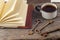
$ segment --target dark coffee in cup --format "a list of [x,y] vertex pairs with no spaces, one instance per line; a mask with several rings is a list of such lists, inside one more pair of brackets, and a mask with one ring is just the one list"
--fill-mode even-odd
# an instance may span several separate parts
[[56,7],[52,5],[45,5],[42,9],[43,11],[48,12],[52,12],[56,11]]
[[53,3],[43,3],[45,4],[41,5],[41,10],[40,11],[42,15],[43,18],[48,19],[52,19],[56,17],[57,15],[57,5]]

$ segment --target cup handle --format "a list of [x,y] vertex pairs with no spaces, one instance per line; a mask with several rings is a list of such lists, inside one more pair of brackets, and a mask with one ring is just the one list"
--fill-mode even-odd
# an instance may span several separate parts
[[41,7],[40,9],[40,7],[42,6],[39,5],[35,7],[35,10],[39,12],[40,12]]

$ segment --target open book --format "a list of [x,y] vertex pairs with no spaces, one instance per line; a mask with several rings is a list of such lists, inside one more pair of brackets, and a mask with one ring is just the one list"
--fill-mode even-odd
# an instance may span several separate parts
[[0,26],[8,27],[12,27],[23,26],[24,28],[25,25],[27,13],[28,3],[27,5],[25,0],[8,0],[6,3],[4,0],[0,0]]

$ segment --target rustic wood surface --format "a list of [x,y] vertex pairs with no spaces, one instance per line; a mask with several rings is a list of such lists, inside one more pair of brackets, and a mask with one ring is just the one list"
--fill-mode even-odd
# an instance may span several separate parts
[[27,0],[27,3],[31,4],[34,3],[34,4],[39,3],[51,2],[51,0]]
[[[46,39],[44,38],[46,37],[43,37],[40,35],[36,33],[33,35],[28,35],[28,32],[31,30],[29,29],[0,29],[0,40],[7,40],[20,39]],[[52,24],[48,25],[49,26],[45,28],[42,32],[42,33],[48,31],[50,31],[54,29],[59,27],[60,29],[60,7],[59,9],[60,5],[59,7],[60,4],[58,3],[57,2],[58,10],[58,16],[54,19],[52,19],[56,21]],[[41,19],[42,23],[45,19],[44,20],[39,12],[33,12],[33,17],[32,21],[33,25],[36,24],[34,23],[34,19],[35,21],[38,17],[38,19]],[[60,31],[56,31],[58,32],[50,33],[46,38],[59,38],[60,38]],[[33,27],[35,26],[33,26],[31,26]],[[37,17],[37,15],[38,15],[38,16]]]

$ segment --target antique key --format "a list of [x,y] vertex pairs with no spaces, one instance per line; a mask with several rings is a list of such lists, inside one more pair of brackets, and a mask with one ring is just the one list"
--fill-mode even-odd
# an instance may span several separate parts
[[43,23],[39,25],[41,26],[39,27],[35,30],[39,33],[41,33],[42,30],[48,26],[46,25],[48,25],[54,22],[53,20],[47,20]]
[[29,36],[30,35],[34,34],[34,30],[36,29],[38,25],[41,21],[38,19],[35,21],[37,22],[34,26],[29,32]]
[[60,26],[57,27],[56,25],[53,30],[53,28],[49,31],[42,33],[41,34],[42,36],[46,36],[51,33],[58,31],[60,31]]
[[41,35],[45,37],[47,37],[48,34],[55,32],[60,31],[60,29],[55,29],[55,30],[48,32],[42,33]]

